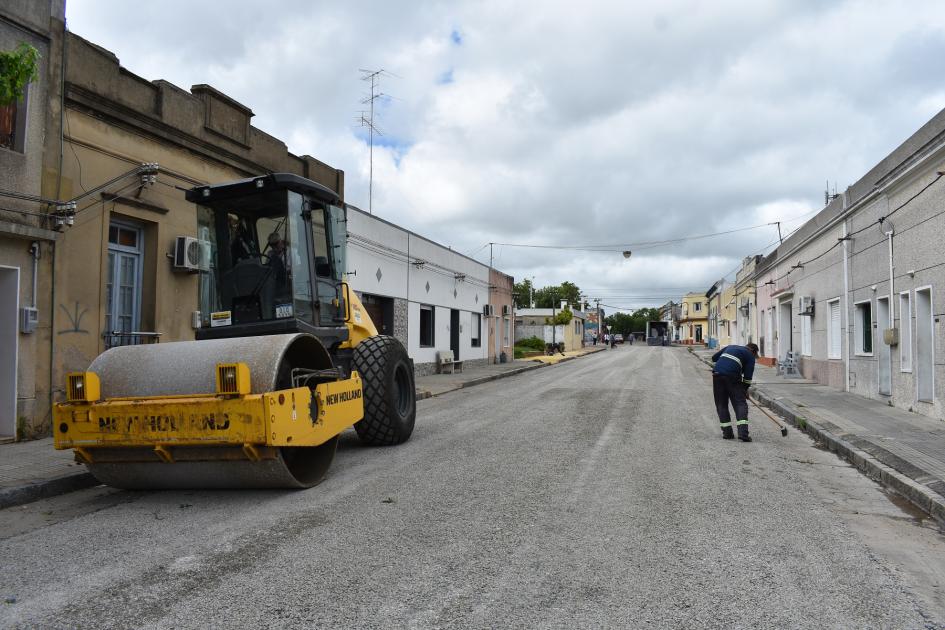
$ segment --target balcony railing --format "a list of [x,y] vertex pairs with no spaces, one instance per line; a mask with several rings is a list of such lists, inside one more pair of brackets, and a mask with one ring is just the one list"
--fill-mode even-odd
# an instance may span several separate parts
[[150,344],[159,342],[162,333],[152,332],[133,331],[129,332],[115,331],[102,333],[106,349],[121,346]]

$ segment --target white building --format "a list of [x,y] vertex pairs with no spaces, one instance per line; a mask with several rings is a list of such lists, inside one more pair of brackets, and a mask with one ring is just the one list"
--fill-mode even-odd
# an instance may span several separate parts
[[466,362],[487,362],[489,355],[489,321],[483,321],[498,309],[488,309],[490,294],[490,270],[488,266],[375,216],[348,205],[347,269],[350,286],[358,293],[381,333],[395,336],[404,343],[419,375],[436,372],[437,352],[452,350],[454,359]]

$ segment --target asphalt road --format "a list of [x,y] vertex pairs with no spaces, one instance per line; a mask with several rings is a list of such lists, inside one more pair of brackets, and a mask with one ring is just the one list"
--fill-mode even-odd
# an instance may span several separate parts
[[311,491],[128,492],[97,488],[0,512],[0,625],[7,627],[155,628],[636,627],[945,628],[945,539],[933,525],[885,495],[878,486],[795,431],[785,439],[753,409],[753,444],[720,440],[706,368],[682,349],[627,346],[420,402],[416,433],[406,445],[382,449],[363,448],[347,433],[327,479]]

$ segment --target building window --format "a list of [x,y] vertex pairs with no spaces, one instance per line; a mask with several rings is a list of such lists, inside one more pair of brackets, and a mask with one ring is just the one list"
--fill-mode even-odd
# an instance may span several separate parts
[[872,314],[871,302],[868,301],[855,304],[855,324],[854,328],[856,341],[855,350],[856,354],[865,355],[871,355],[873,351],[873,337]]
[[25,152],[26,123],[28,108],[28,99],[30,84],[26,84],[21,101],[4,106],[0,106],[0,147],[19,152]]
[[805,356],[811,356],[812,352],[811,346],[812,328],[812,322],[813,316],[800,315],[801,333],[801,354]]
[[503,346],[506,347],[510,345],[511,327],[511,319],[507,317],[504,317],[503,320],[504,341]]
[[135,342],[134,336],[128,334],[138,330],[140,322],[142,235],[140,228],[120,222],[112,222],[109,227],[108,268],[106,279],[106,347]]
[[419,337],[420,343],[420,347],[435,347],[434,322],[434,307],[425,305],[420,305],[420,333]]
[[912,372],[912,321],[911,294],[907,292],[900,293],[900,338],[899,343],[901,372]]
[[478,313],[471,313],[471,347],[481,347],[481,315]]
[[702,309],[702,304],[699,302],[695,302],[694,305],[694,312],[700,312]]
[[828,303],[829,316],[828,329],[828,359],[840,359],[842,348],[841,344],[842,340],[841,331],[841,313],[840,300],[836,299]]

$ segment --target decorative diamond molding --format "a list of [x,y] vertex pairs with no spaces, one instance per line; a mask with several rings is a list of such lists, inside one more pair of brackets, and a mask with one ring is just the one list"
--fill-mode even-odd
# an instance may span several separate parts
[[458,292],[455,288],[454,290],[454,299],[457,298],[458,294]]
[[428,281],[427,280],[425,287],[427,293],[429,293],[430,289],[430,285]]
[[379,266],[378,268],[375,275],[376,275],[377,281],[380,282],[382,278],[383,275],[381,270]]
[[475,297],[475,301],[478,305],[478,294],[476,294]]

